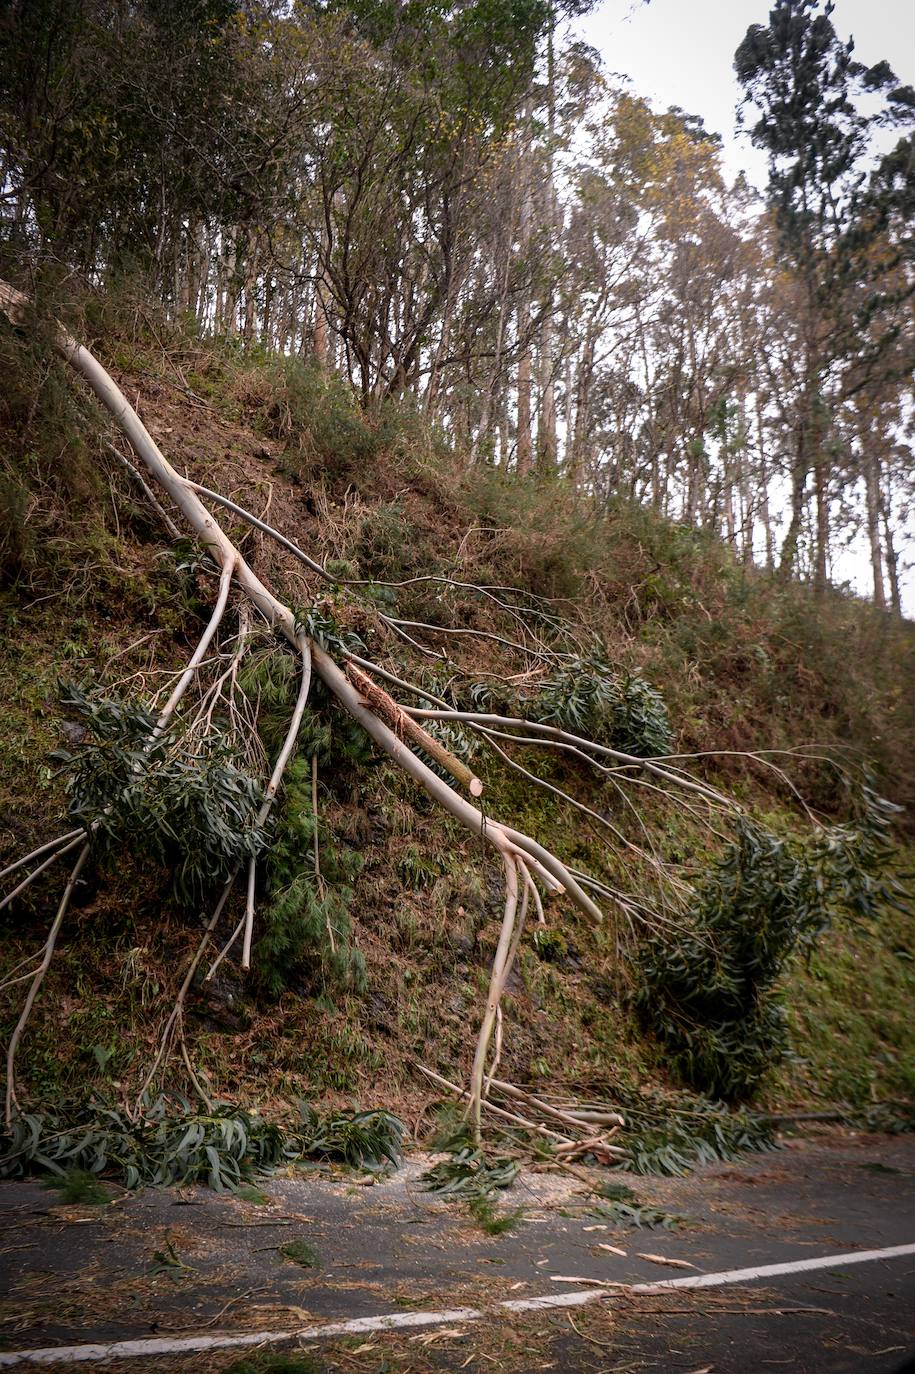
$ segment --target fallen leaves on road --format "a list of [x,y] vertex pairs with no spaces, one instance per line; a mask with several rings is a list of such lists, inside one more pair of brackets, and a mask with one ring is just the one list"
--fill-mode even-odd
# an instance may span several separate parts
[[410,1342],[428,1346],[442,1339],[465,1337],[466,1333],[458,1328],[442,1328],[434,1331],[422,1333],[408,1338]]
[[627,1252],[621,1248],[607,1243],[597,1242],[595,1248],[622,1257],[627,1257]]

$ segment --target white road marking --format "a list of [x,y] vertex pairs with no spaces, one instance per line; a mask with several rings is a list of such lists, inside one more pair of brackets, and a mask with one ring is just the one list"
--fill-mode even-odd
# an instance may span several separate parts
[[302,1342],[389,1330],[476,1321],[500,1311],[517,1313],[580,1306],[599,1299],[610,1301],[621,1294],[651,1294],[672,1289],[703,1288],[740,1284],[766,1278],[915,1255],[915,1243],[875,1250],[857,1251],[679,1278],[621,1286],[617,1293],[602,1287],[534,1298],[499,1301],[489,1313],[472,1307],[428,1312],[392,1313],[291,1330],[154,1338],[4,1352],[0,1353],[0,1368],[93,1362],[266,1345],[297,1340]]

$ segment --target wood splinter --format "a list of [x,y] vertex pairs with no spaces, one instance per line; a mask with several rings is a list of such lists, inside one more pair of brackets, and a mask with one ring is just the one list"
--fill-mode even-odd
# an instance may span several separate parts
[[400,706],[360,668],[350,661],[346,664],[345,672],[367,706],[390,726],[400,738],[406,738],[415,744],[447,771],[452,778],[466,788],[472,797],[482,796],[483,784],[469,767],[402,710]]

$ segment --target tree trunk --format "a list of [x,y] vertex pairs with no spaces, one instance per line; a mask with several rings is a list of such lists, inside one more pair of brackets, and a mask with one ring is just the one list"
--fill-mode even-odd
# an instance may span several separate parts
[[806,500],[806,490],[808,470],[807,449],[808,440],[807,431],[807,417],[803,416],[799,421],[795,459],[792,469],[791,514],[788,530],[782,547],[779,568],[779,578],[787,581],[793,574],[796,568],[798,545],[802,529]]
[[892,526],[890,521],[887,497],[885,491],[880,491],[879,497],[884,533],[884,542],[887,570],[890,592],[890,603],[895,616],[902,617],[901,593],[898,565],[898,554],[895,548]]
[[874,605],[881,610],[886,610],[886,599],[883,568],[883,554],[880,533],[880,469],[879,460],[865,448],[864,459],[867,524],[873,579],[873,595]]
[[553,355],[551,322],[546,316],[541,324],[539,356],[540,416],[538,430],[538,467],[543,473],[552,474],[556,471],[557,451],[555,380],[553,374]]
[[772,571],[775,565],[774,548],[774,536],[769,503],[768,482],[769,478],[765,447],[765,433],[763,424],[760,398],[757,392],[756,401],[757,441],[759,466],[757,479],[759,495],[759,513],[764,529],[766,553],[766,569]]
[[[525,346],[518,361],[517,380],[517,423],[516,468],[519,475],[524,476],[530,472],[532,459],[531,414],[531,358],[529,346]],[[519,314],[519,332],[527,329],[528,319],[528,309],[525,303]]]
[[814,469],[816,500],[816,538],[814,588],[817,595],[825,594],[828,581],[829,515],[828,469],[826,458],[819,443]]

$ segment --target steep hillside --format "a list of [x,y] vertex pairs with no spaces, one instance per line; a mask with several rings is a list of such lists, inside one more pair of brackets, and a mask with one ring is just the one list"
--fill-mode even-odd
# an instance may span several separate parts
[[[343,387],[297,362],[199,343],[126,304],[92,304],[76,328],[87,335],[176,467],[271,523],[341,580],[322,583],[267,537],[227,514],[224,521],[253,565],[325,642],[340,639],[436,696],[505,714],[583,720],[610,682],[618,726],[643,743],[672,728],[675,746],[630,752],[676,754],[703,782],[736,798],[772,835],[796,836],[849,820],[848,798],[828,755],[872,770],[875,790],[910,810],[895,822],[904,846],[915,796],[914,627],[836,593],[822,598],[739,564],[715,538],[620,504],[599,511],[554,483],[525,482],[466,460],[455,437],[433,432],[406,405],[366,420]],[[186,1035],[192,1061],[211,1096],[276,1108],[294,1099],[390,1106],[420,1133],[439,1094],[418,1073],[420,1062],[458,1083],[466,1081],[503,908],[500,875],[482,847],[371,747],[352,722],[316,689],[281,803],[277,892],[305,871],[311,888],[293,903],[270,899],[249,978],[231,955],[191,996]],[[59,831],[67,803],[56,749],[83,750],[93,700],[148,701],[184,663],[211,611],[218,579],[190,538],[173,539],[137,482],[107,447],[117,433],[46,343],[1,325],[0,346],[8,388],[0,403],[0,505],[3,521],[0,667],[6,726],[0,739],[0,860],[7,863]],[[645,942],[690,909],[730,838],[650,782],[626,792],[570,754],[496,739],[501,753],[451,725],[441,739],[483,778],[485,812],[531,834],[619,899],[604,901],[605,921],[597,927],[558,896],[525,938],[504,997],[500,1072],[509,1080],[623,1101],[666,1100],[681,1087],[645,989]],[[141,1083],[204,917],[200,900],[176,904],[161,863],[113,848],[86,871],[18,1056],[21,1096],[36,1103],[96,1090],[125,1101]],[[792,1053],[756,1092],[768,1104],[871,1102],[915,1096],[913,914],[881,901],[835,917],[815,945],[803,940],[784,977]],[[296,691],[291,657],[284,669],[266,640],[243,665],[245,698],[257,704],[260,747],[272,756]],[[5,977],[42,944],[60,889],[43,879],[2,912]],[[24,985],[14,980],[1,992],[4,1041],[18,1018]],[[561,642],[567,668],[559,675],[542,646]],[[161,1082],[188,1087],[180,1061]],[[894,872],[905,881],[905,848]]]

